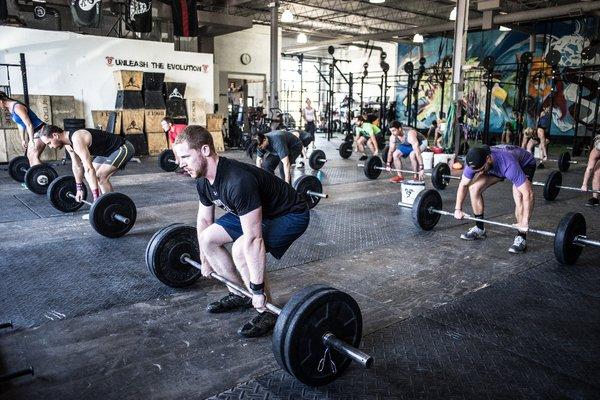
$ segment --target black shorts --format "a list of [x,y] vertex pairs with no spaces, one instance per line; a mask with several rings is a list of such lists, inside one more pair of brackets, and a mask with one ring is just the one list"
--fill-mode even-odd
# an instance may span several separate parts
[[105,164],[113,166],[119,169],[123,169],[130,160],[134,156],[135,150],[134,146],[130,142],[126,140],[120,147],[115,150],[109,155],[105,157],[103,156],[97,156],[93,159],[93,163],[98,164]]
[[536,164],[534,163],[524,166],[522,169],[525,174],[530,181],[531,182],[533,182],[534,175],[536,170]]

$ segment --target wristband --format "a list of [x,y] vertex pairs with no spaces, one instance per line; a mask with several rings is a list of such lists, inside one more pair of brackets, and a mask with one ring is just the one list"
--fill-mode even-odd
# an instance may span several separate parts
[[424,169],[424,165],[419,165],[419,171],[423,170]]
[[264,294],[264,282],[260,284],[255,284],[251,282],[250,282],[249,286],[253,294],[257,295],[261,295]]
[[100,189],[93,189],[92,191],[93,197],[94,202],[100,195]]
[[462,209],[460,208],[455,208],[455,211],[462,211]]
[[82,192],[84,187],[83,183],[76,183],[76,190],[79,191],[81,190]]

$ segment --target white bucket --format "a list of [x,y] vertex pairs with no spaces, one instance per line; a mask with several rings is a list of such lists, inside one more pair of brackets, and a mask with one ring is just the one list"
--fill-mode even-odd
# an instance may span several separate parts
[[401,182],[402,200],[403,203],[412,205],[416,197],[421,191],[425,190],[425,182],[423,181],[411,180]]
[[448,154],[434,154],[433,159],[433,167],[440,163],[447,163]]
[[423,161],[424,169],[429,170],[433,168],[433,165],[434,153],[429,151],[427,152],[423,152],[421,153]]

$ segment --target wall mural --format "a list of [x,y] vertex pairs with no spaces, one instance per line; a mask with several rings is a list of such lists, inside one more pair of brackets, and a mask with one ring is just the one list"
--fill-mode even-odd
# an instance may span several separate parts
[[[530,70],[527,88],[528,103],[525,126],[536,126],[540,111],[549,106],[552,80],[550,65],[540,62],[551,47],[561,53],[559,68],[562,80],[557,83],[554,98],[553,117],[551,135],[573,135],[576,123],[575,118],[578,93],[578,75],[572,72],[582,69],[581,50],[590,43],[589,37],[597,30],[598,18],[584,18],[572,21],[539,23],[533,26],[537,36],[534,62]],[[486,88],[482,77],[483,71],[480,64],[486,56],[493,56],[496,63],[490,113],[490,133],[500,133],[507,121],[514,121],[513,109],[517,98],[515,82],[518,56],[529,50],[529,35],[514,31],[489,30],[468,33],[464,96],[467,113],[467,122],[478,132],[483,131]],[[428,127],[439,114],[442,103],[441,66],[444,57],[452,58],[453,38],[438,37],[427,39],[423,45],[423,55],[426,59],[426,71],[419,86],[417,119],[419,128]],[[415,74],[419,64],[419,48],[399,43],[398,52],[398,70],[396,74],[400,76],[396,83],[397,118],[401,121],[407,121],[407,99],[406,76],[402,67],[410,60],[415,66]],[[581,106],[578,135],[583,135],[588,125],[591,131],[593,124],[596,98],[600,95],[598,88],[600,73],[589,72],[582,79]],[[446,114],[451,102],[451,73],[449,67],[446,71],[443,105]],[[587,69],[592,64],[600,64],[600,56],[593,61],[584,61]],[[438,67],[437,74],[431,67]],[[600,67],[591,67],[599,72]]]

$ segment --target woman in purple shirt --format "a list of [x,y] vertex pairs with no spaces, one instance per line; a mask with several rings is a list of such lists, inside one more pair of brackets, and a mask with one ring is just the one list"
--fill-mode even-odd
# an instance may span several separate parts
[[[519,147],[511,145],[501,145],[492,147],[486,146],[471,148],[466,156],[466,166],[458,188],[454,216],[458,219],[462,219],[465,215],[461,209],[468,190],[470,196],[472,209],[475,217],[484,219],[484,207],[483,192],[491,186],[506,179],[513,183],[512,189],[515,206],[516,226],[519,231],[508,251],[512,253],[523,253],[526,249],[526,234],[533,209],[534,197],[531,183],[536,169],[535,160],[531,153]],[[472,240],[483,239],[487,236],[483,222],[476,222],[476,226],[460,236],[465,240]]]

